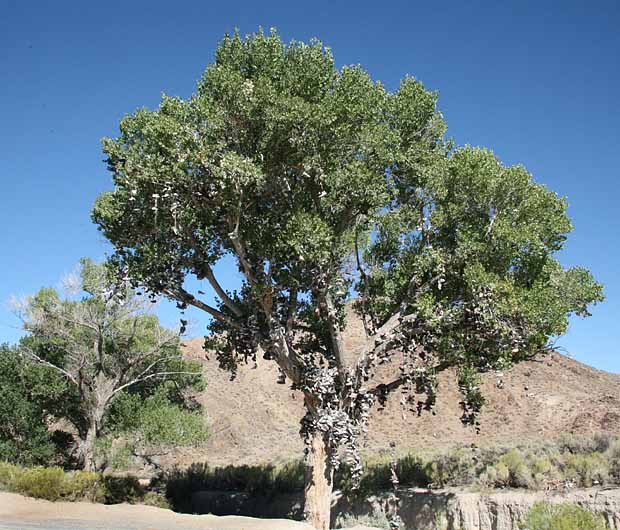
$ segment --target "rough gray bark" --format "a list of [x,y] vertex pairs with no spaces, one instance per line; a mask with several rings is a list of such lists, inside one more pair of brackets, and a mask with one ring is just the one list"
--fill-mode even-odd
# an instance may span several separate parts
[[81,464],[84,470],[89,471],[97,471],[98,469],[95,456],[95,444],[98,434],[96,425],[90,425],[85,436],[80,442],[80,455],[79,455]]
[[305,500],[304,512],[306,521],[318,530],[329,530],[330,525],[331,503],[334,470],[330,463],[328,453],[329,449],[323,432],[317,432],[312,435],[309,451],[306,471]]

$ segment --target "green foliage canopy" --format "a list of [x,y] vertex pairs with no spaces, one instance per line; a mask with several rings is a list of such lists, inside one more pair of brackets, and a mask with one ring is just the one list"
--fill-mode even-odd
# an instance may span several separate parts
[[[453,365],[459,368],[466,422],[472,421],[483,401],[476,386],[478,372],[505,367],[545,350],[552,338],[566,331],[571,314],[587,316],[589,304],[602,300],[602,288],[584,268],[563,268],[555,256],[571,228],[566,201],[536,182],[523,166],[504,166],[490,150],[465,146],[456,149],[445,139],[446,125],[437,107],[437,95],[409,76],[391,93],[359,66],[336,68],[331,51],[319,42],[284,44],[276,33],[258,33],[243,39],[238,35],[224,37],[191,99],[164,96],[157,110],[141,109],[122,118],[119,137],[104,139],[103,146],[116,188],[99,196],[92,217],[116,249],[112,261],[133,281],[176,300],[180,306],[193,305],[212,315],[210,344],[215,346],[222,365],[234,372],[239,360],[255,356],[259,347],[306,396],[305,434],[322,432],[332,453],[342,443],[355,453],[355,439],[366,422],[370,405],[400,387],[409,394],[402,402],[415,410],[432,406],[436,390],[435,373]],[[350,290],[357,292],[355,307],[364,321],[368,337],[365,352],[348,352],[342,336]],[[226,293],[215,277],[212,266],[225,256],[233,256],[244,279],[238,290]],[[401,376],[388,384],[371,385],[376,364],[392,360],[397,352],[402,352]],[[221,301],[215,308],[185,289],[185,279],[192,276],[208,280]]]

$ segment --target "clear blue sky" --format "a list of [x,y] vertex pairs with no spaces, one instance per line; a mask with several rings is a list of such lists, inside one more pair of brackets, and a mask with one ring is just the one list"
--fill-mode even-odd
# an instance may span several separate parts
[[[559,343],[577,359],[606,370],[620,372],[617,331],[620,303],[618,212],[620,128],[620,3],[615,1],[501,2],[493,1],[395,2],[191,1],[70,1],[0,0],[0,279],[0,342],[17,340],[19,323],[8,308],[9,296],[32,293],[44,285],[54,286],[85,255],[102,259],[110,249],[89,220],[89,211],[97,194],[112,185],[101,158],[100,137],[115,135],[120,117],[140,106],[156,107],[161,92],[188,97],[223,34],[237,27],[244,33],[275,26],[286,40],[318,37],[332,47],[338,65],[360,63],[389,88],[395,88],[404,74],[412,74],[440,93],[440,105],[456,142],[491,147],[505,163],[524,163],[539,181],[568,198],[575,228],[560,259],[567,265],[584,264],[605,284],[607,301],[595,308],[591,319],[576,320]],[[158,308],[165,323],[171,325],[179,318],[168,304]]]

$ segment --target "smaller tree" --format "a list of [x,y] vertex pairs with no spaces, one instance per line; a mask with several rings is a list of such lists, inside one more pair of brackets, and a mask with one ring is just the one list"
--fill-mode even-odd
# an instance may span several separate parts
[[70,421],[78,434],[77,456],[80,466],[92,471],[106,464],[96,459],[95,444],[98,439],[115,430],[113,408],[119,400],[139,399],[149,405],[148,396],[158,395],[158,399],[182,407],[188,407],[187,390],[201,388],[202,378],[200,364],[182,359],[178,332],[161,327],[157,317],[148,312],[148,307],[152,301],[127,285],[114,281],[105,266],[82,258],[79,274],[66,281],[67,295],[63,298],[55,289],[45,288],[18,305],[18,313],[28,334],[20,343],[20,350],[32,360],[61,376],[67,384],[70,397],[55,414]]
[[50,374],[43,367],[27,362],[16,347],[3,344],[0,348],[0,387],[2,394],[0,401],[0,459],[17,464],[26,465],[48,463],[56,456],[56,451],[49,428],[45,421],[47,411],[57,403],[62,401],[62,397],[66,390],[66,386],[63,380]]

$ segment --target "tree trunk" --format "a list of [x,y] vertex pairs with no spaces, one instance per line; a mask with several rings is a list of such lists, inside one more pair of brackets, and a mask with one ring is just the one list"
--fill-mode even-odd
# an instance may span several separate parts
[[84,440],[82,440],[80,451],[83,469],[87,471],[96,471],[95,452],[95,443],[97,436],[97,428],[95,424],[91,424],[88,429]]
[[326,446],[324,432],[315,432],[312,438],[306,472],[305,497],[305,506],[304,510],[305,520],[318,530],[329,530],[330,526],[331,501],[333,486],[333,479],[334,471],[328,460],[328,450]]

